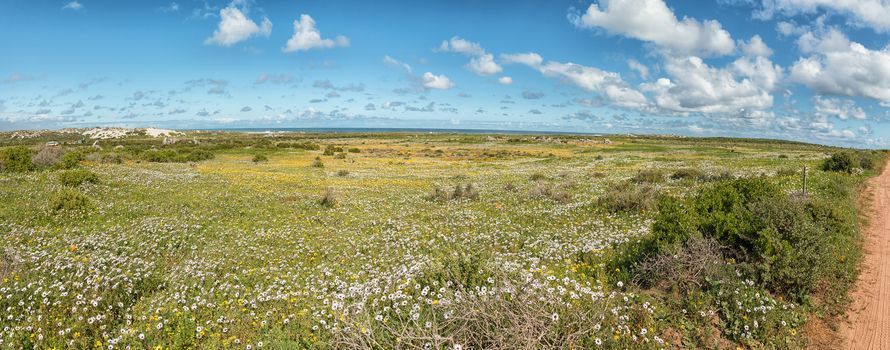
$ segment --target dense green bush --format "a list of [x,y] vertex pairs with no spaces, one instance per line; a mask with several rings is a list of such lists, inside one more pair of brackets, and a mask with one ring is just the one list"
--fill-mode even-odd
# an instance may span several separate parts
[[856,232],[851,220],[814,201],[795,200],[761,177],[720,182],[706,188],[688,200],[664,199],[660,201],[651,234],[645,238],[638,254],[625,265],[632,265],[643,258],[655,255],[687,241],[689,237],[700,235],[714,240],[724,247],[725,258],[738,263],[739,269],[751,274],[771,291],[799,302],[805,299],[825,277],[831,275],[837,260],[834,255],[836,251],[847,249]]
[[32,160],[32,151],[30,148],[23,146],[18,146],[14,147],[8,148],[0,152],[0,170],[8,172],[26,172],[32,169],[33,165]]
[[71,150],[73,151],[66,152],[62,157],[59,163],[59,168],[64,169],[71,169],[76,167],[84,158],[84,154],[82,152],[75,150]]
[[69,170],[62,171],[58,174],[58,178],[61,183],[66,186],[76,187],[84,183],[98,183],[99,179],[97,175],[89,170],[83,169],[75,169]]
[[853,171],[853,168],[857,166],[857,165],[852,154],[848,152],[839,152],[831,155],[831,157],[825,160],[822,164],[822,170],[827,171],[844,172],[849,173]]
[[89,209],[92,206],[91,201],[87,196],[73,189],[64,189],[53,196],[49,203],[50,208],[55,211],[76,211]]

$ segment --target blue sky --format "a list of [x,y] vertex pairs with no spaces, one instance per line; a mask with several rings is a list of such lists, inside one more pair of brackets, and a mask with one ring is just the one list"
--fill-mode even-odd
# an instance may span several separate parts
[[888,41],[890,2],[874,0],[755,0],[689,1],[639,0],[557,1],[228,1],[0,0],[0,129],[83,127],[99,125],[187,128],[276,127],[404,127],[463,128],[764,137],[863,147],[886,147],[890,137],[890,49]]

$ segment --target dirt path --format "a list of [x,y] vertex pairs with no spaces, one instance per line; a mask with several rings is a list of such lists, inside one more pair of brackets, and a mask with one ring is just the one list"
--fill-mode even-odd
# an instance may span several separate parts
[[869,222],[864,231],[863,244],[864,255],[859,278],[851,295],[853,302],[847,313],[849,322],[841,326],[840,333],[844,349],[890,349],[890,166],[886,166],[880,175],[869,180],[866,200],[870,202]]

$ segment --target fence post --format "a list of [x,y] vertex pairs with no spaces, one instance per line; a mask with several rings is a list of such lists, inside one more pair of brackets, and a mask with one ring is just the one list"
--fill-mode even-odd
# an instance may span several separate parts
[[805,198],[807,195],[807,168],[805,165],[803,168],[803,194]]

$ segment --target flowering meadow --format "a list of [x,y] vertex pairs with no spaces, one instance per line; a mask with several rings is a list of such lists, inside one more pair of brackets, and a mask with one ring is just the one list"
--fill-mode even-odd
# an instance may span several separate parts
[[[635,349],[700,348],[799,348],[805,346],[807,323],[830,312],[833,302],[843,306],[843,294],[828,302],[800,296],[798,285],[756,271],[726,254],[727,247],[705,240],[631,265],[619,263],[659,227],[657,197],[692,198],[698,191],[728,179],[756,177],[790,197],[800,191],[803,166],[808,168],[808,197],[832,196],[854,188],[870,171],[839,175],[818,169],[833,149],[813,145],[767,141],[624,137],[489,135],[407,133],[384,134],[238,133],[193,132],[184,137],[194,145],[170,144],[144,135],[102,140],[93,148],[64,133],[6,141],[0,147],[25,146],[38,155],[46,141],[59,139],[67,152],[79,152],[72,169],[36,165],[28,171],[0,172],[0,349],[286,349],[373,348],[377,349],[582,348]],[[830,258],[854,267],[857,250]],[[663,267],[690,264],[679,272]],[[830,281],[856,278],[851,272]],[[854,208],[852,199],[835,204]]]

